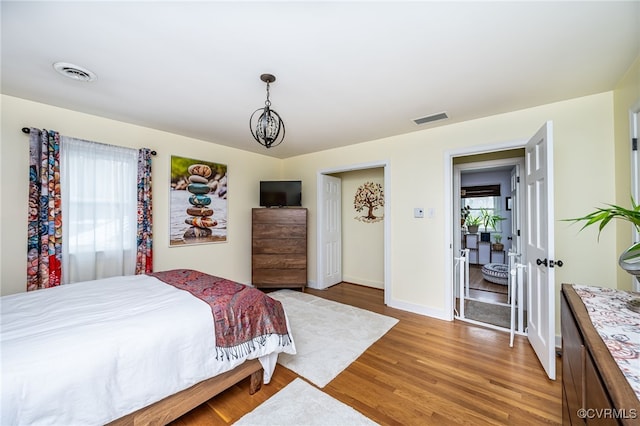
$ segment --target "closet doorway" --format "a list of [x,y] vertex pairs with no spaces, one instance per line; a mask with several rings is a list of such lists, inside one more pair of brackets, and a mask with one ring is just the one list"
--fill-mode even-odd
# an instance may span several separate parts
[[[390,164],[386,161],[344,166],[330,169],[319,170],[317,177],[317,279],[315,283],[308,283],[311,288],[324,289],[343,280],[342,268],[343,256],[342,212],[346,208],[353,209],[353,200],[346,206],[336,207],[336,197],[337,186],[342,187],[340,175],[345,173],[373,169],[381,169],[383,174],[383,188],[385,201],[383,209],[383,229],[382,256],[383,282],[381,286],[384,291],[384,303],[388,304],[390,276],[389,255],[390,245],[390,187]],[[339,199],[344,199],[344,195],[340,195]]]

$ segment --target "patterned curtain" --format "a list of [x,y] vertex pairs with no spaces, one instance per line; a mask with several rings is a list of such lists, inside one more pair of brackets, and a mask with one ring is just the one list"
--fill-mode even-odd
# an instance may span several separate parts
[[153,272],[152,225],[152,193],[151,160],[152,154],[150,149],[142,148],[138,154],[138,170],[137,207],[138,222],[137,223],[137,241],[136,274],[141,274]]
[[27,287],[28,291],[57,286],[61,284],[62,220],[60,186],[60,135],[56,132],[32,128],[30,132],[29,175],[28,247]]

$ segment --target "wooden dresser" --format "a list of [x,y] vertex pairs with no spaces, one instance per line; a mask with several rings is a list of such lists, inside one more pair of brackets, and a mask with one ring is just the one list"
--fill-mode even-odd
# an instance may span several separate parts
[[561,302],[562,354],[563,408],[563,425],[601,424],[606,425],[638,425],[640,421],[640,402],[590,320],[589,315],[580,297],[571,285],[563,284]]
[[252,284],[258,288],[301,288],[303,292],[307,282],[307,208],[253,208],[252,213]]

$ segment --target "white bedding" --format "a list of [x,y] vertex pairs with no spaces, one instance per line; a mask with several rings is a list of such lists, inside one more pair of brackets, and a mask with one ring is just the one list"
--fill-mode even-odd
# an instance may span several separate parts
[[[102,279],[2,297],[0,307],[1,404],[0,425],[38,424],[75,425],[104,424],[177,392],[205,379],[229,370],[242,363],[243,359],[225,363],[215,360],[213,321],[210,306],[186,292],[145,275]],[[269,381],[277,360],[278,345],[278,337],[274,336],[271,342],[249,358],[259,357],[265,370],[265,384]],[[295,345],[288,348],[295,353]]]

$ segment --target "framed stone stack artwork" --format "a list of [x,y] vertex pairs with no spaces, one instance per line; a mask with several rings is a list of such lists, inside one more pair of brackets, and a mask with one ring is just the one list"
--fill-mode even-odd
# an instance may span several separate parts
[[218,163],[176,156],[171,156],[170,209],[170,246],[180,246],[196,244],[226,242],[227,236],[228,202],[227,165]]

